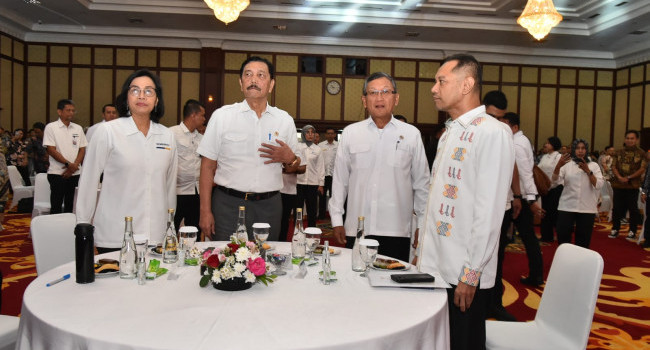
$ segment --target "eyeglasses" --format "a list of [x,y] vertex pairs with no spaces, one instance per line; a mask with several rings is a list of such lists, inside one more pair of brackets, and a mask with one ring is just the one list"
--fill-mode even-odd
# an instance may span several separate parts
[[382,89],[384,90],[371,90],[367,91],[367,95],[374,96],[372,97],[385,96],[391,94],[395,94],[398,92],[394,90]]
[[156,92],[155,89],[149,88],[142,89],[138,87],[134,86],[131,86],[129,90],[129,94],[134,97],[139,97],[141,94],[141,92],[144,92],[145,97],[152,97],[156,96]]

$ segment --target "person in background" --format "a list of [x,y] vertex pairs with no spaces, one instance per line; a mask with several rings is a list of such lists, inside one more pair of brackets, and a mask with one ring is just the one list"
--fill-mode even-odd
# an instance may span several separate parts
[[447,112],[451,118],[440,141],[441,146],[434,162],[422,237],[419,242],[416,262],[419,270],[427,273],[438,272],[452,288],[447,288],[449,317],[450,345],[452,350],[467,349],[475,350],[486,349],[485,321],[490,288],[494,287],[497,261],[497,248],[507,197],[513,174],[514,156],[512,132],[506,125],[489,116],[480,99],[482,69],[478,61],[471,55],[459,54],[445,58],[435,76],[435,83],[432,88],[433,100],[438,110]]
[[199,224],[199,212],[200,208],[199,189],[199,181],[201,160],[197,150],[203,136],[198,132],[197,128],[205,122],[205,108],[199,101],[192,99],[188,99],[183,108],[183,121],[178,125],[169,128],[174,135],[177,147],[178,164],[176,192],[177,196],[177,209],[175,215],[174,224],[177,229],[183,220],[185,226],[194,226],[198,228]]
[[8,200],[8,195],[10,191],[11,187],[7,166],[4,154],[0,151],[0,232],[4,230],[2,223],[4,219],[5,207]]
[[394,118],[401,121],[405,123],[408,123],[406,117],[402,115],[394,115]]
[[325,168],[324,193],[319,196],[319,219],[325,219],[327,208],[327,197],[331,197],[332,185],[332,178],[334,166],[334,163],[338,146],[338,141],[336,141],[336,130],[332,127],[327,127],[325,131],[325,141],[320,142],[318,145],[321,149],[324,158]]
[[281,242],[286,242],[288,237],[289,225],[289,221],[293,211],[297,208],[297,175],[305,172],[306,167],[305,166],[304,159],[301,158],[301,165],[287,166],[283,167],[283,187],[280,191],[282,200],[282,213],[280,231],[278,240]]
[[561,155],[568,154],[570,149],[570,147],[565,145],[564,145],[560,148],[559,152]]
[[604,151],[598,159],[598,163],[601,167],[602,173],[605,180],[610,181],[614,178],[613,176],[612,165],[613,157],[615,153],[614,146],[608,145]]
[[[641,200],[645,205],[645,213],[650,213],[648,210],[650,210],[650,201],[648,201],[648,193],[650,193],[650,171],[646,171],[645,177],[641,189]],[[643,233],[645,241],[644,240],[643,247],[646,248],[650,248],[650,222],[648,221],[650,216],[649,214],[646,214],[645,224],[643,229]],[[646,152],[646,157],[650,157],[650,151]]]
[[553,183],[563,183],[564,187],[559,200],[557,226],[558,244],[571,243],[571,236],[575,226],[575,244],[585,248],[589,248],[595,218],[598,213],[598,202],[601,188],[604,182],[599,165],[587,157],[588,143],[582,139],[575,139],[572,144],[570,155],[563,155],[554,169],[552,179]]
[[320,142],[320,134],[318,133],[314,133],[313,142],[314,144],[318,145]]
[[[102,124],[95,132],[89,145],[79,186],[76,214],[78,223],[94,223],[94,241],[99,253],[119,250],[122,246],[124,227],[124,217],[129,216],[133,217],[133,232],[148,235],[149,244],[161,243],[165,234],[168,209],[176,209],[177,146],[172,132],[159,122],[165,111],[162,86],[158,77],[148,70],[142,68],[127,77],[116,100],[116,105],[120,118]],[[103,171],[101,194],[97,200],[99,182]]]
[[241,64],[239,83],[245,99],[241,102],[221,107],[215,111],[210,119],[198,151],[202,158],[200,178],[200,227],[205,236],[214,240],[228,240],[236,227],[239,206],[246,207],[246,226],[251,227],[254,222],[269,223],[271,227],[268,239],[272,241],[277,240],[279,236],[282,207],[281,197],[278,192],[283,188],[282,166],[295,166],[300,164],[296,129],[293,118],[286,112],[268,104],[268,97],[275,85],[275,71],[272,63],[265,59],[257,56],[251,56]]
[[7,151],[7,165],[12,165],[16,167],[20,174],[26,186],[31,185],[29,174],[29,163],[28,152],[29,144],[26,140],[23,129],[19,128],[14,130],[12,138]]
[[[329,202],[329,210],[334,231],[334,236],[338,243],[345,243],[348,248],[353,247],[359,216],[364,216],[366,237],[379,240],[379,254],[407,261],[409,259],[411,242],[411,224],[413,213],[417,215],[418,229],[423,223],[429,179],[427,163],[421,135],[416,127],[393,118],[392,113],[400,99],[394,79],[388,73],[376,72],[366,78],[362,91],[362,102],[369,115],[368,119],[348,125],[343,131],[336,156],[333,175],[332,196]],[[347,215],[344,224],[343,217],[344,211]],[[347,207],[343,205],[347,197]]]
[[612,162],[612,170],[614,177],[611,181],[614,194],[613,205],[612,231],[608,237],[615,238],[618,236],[622,219],[628,210],[630,215],[628,239],[634,239],[639,222],[641,218],[637,205],[638,199],[638,190],[641,185],[641,180],[646,168],[645,152],[637,146],[639,139],[639,132],[635,130],[627,130],[625,136],[624,147],[617,152],[613,157]]
[[298,174],[297,179],[297,199],[296,204],[299,209],[306,205],[308,226],[311,227],[316,227],[317,211],[317,203],[318,195],[324,193],[323,189],[325,173],[325,166],[324,159],[321,148],[313,142],[314,136],[316,133],[314,126],[307,125],[302,128],[302,142],[299,146],[299,155],[306,165],[300,165],[300,170],[306,170]]
[[[545,213],[541,221],[541,242],[551,242],[554,240],[558,213],[558,205],[563,186],[561,182],[552,181],[549,191],[546,195],[541,197],[542,201],[542,207]],[[553,173],[561,157],[559,150],[562,144],[559,138],[555,136],[551,136],[547,140],[543,147],[546,153],[542,157],[538,165],[541,170],[548,176],[549,180],[553,178]]]
[[93,134],[96,130],[102,123],[110,121],[118,118],[118,115],[116,107],[114,104],[105,104],[102,108],[102,121],[91,126],[86,132],[86,137],[89,143]]
[[41,122],[37,122],[33,124],[33,128],[35,136],[28,148],[28,153],[30,158],[32,162],[32,168],[35,173],[46,173],[48,169],[49,165],[49,157],[46,149],[43,145],[44,131],[46,125]]
[[73,209],[75,189],[78,184],[81,171],[81,164],[84,159],[87,143],[82,127],[72,121],[76,112],[75,104],[69,99],[58,100],[57,106],[58,120],[47,124],[44,131],[43,145],[47,147],[49,156],[48,180],[51,192],[50,198],[51,206],[50,213],[55,214],[65,212],[71,213]]

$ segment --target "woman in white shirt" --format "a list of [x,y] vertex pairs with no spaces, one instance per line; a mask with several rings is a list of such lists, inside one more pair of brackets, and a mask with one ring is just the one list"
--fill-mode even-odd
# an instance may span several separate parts
[[[552,242],[554,239],[554,232],[556,228],[559,199],[561,195],[563,187],[561,183],[552,182],[548,193],[542,197],[542,207],[545,213],[541,221],[541,241],[546,242]],[[561,156],[559,151],[562,146],[560,139],[556,135],[548,138],[543,147],[545,152],[537,166],[551,179],[555,168]]]
[[563,182],[564,186],[558,207],[557,231],[559,244],[571,242],[571,234],[575,225],[575,244],[587,248],[589,247],[595,218],[598,212],[598,202],[600,191],[604,181],[599,165],[595,162],[591,161],[587,155],[588,143],[582,139],[576,139],[572,144],[571,153],[563,155],[555,168],[552,178],[553,182]]
[[[301,151],[300,156],[301,160],[304,160],[305,164],[300,166],[297,178],[297,207],[302,208],[306,203],[307,215],[307,219],[309,227],[315,227],[317,216],[317,202],[318,194],[323,195],[323,191],[325,172],[325,168],[324,157],[321,149],[314,141],[315,129],[312,125],[307,125],[302,128],[302,138],[303,142],[299,146]],[[304,173],[299,172],[304,170]]]
[[[92,140],[88,146],[80,179],[76,214],[78,223],[93,223],[95,227],[95,244],[100,253],[121,249],[122,244],[125,216],[132,216],[134,233],[148,235],[149,243],[161,243],[166,226],[167,209],[176,207],[176,185],[177,163],[176,144],[172,132],[158,122],[164,113],[163,94],[159,78],[148,70],[139,70],[130,75],[126,80],[116,100],[116,105],[120,118],[104,123],[94,132]],[[104,173],[100,198],[97,200],[99,182],[102,173]]]

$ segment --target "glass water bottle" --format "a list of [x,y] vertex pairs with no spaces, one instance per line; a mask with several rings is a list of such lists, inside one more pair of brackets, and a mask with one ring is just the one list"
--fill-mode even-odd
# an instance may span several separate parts
[[236,233],[235,234],[237,239],[244,242],[248,241],[248,236],[245,219],[245,209],[244,205],[239,207],[239,212],[236,229]]
[[365,218],[362,216],[358,216],[358,225],[355,240],[352,251],[351,258],[352,270],[354,271],[361,272],[366,270],[366,266],[361,257],[360,246],[359,241],[365,238],[364,223]]
[[175,229],[174,222],[174,209],[168,209],[168,216],[167,227],[164,238],[163,243],[163,262],[168,264],[172,264],[177,262],[178,258],[178,241]]
[[136,276],[136,264],[137,252],[133,235],[132,217],[127,216],[125,219],[125,226],[123,242],[120,252],[120,256],[119,277],[125,279],[134,279]]
[[293,258],[304,258],[306,253],[306,236],[304,232],[303,224],[302,219],[302,208],[296,208],[295,217],[295,228],[293,236],[291,245]]

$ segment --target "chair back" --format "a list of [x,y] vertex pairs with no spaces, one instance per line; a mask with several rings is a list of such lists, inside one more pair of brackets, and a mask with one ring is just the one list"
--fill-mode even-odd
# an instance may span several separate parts
[[12,316],[4,315],[0,315],[0,350],[11,350],[15,349],[16,343],[18,337],[19,319],[20,318]]
[[9,177],[11,184],[12,188],[16,188],[18,186],[25,186],[23,179],[15,165],[10,165],[8,166],[7,166]]
[[559,246],[555,254],[536,316],[535,321],[542,327],[553,329],[556,334],[564,335],[567,348],[580,349],[585,349],[588,341],[604,265],[601,255],[594,251],[571,244],[566,243]]
[[74,230],[76,223],[76,216],[71,213],[64,213],[62,214],[56,214],[39,216],[32,219],[30,230],[33,243],[37,274],[40,275],[55,267],[75,260],[75,245]]
[[51,205],[50,200],[50,185],[46,173],[40,173],[36,175],[35,179],[34,202],[34,207],[33,216],[37,216],[49,211]]

